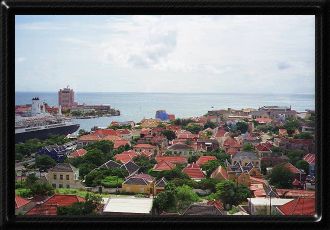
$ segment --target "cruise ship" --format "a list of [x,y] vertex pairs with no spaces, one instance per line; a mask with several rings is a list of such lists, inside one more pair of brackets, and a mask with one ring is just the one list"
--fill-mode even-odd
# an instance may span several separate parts
[[53,135],[66,135],[71,134],[75,132],[79,129],[80,125],[74,123],[69,119],[64,117],[61,113],[61,106],[59,109],[59,113],[54,116],[46,112],[44,103],[41,111],[41,104],[38,97],[32,99],[32,105],[31,112],[30,116],[15,116],[15,143],[25,142],[30,139],[36,138],[42,140],[46,139]]

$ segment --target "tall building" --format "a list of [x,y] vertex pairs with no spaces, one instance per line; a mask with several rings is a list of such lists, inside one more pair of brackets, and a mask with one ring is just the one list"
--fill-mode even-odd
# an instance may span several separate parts
[[58,95],[58,100],[59,106],[66,107],[64,108],[69,108],[75,105],[74,98],[74,93],[73,89],[70,89],[68,85],[67,87],[59,90]]

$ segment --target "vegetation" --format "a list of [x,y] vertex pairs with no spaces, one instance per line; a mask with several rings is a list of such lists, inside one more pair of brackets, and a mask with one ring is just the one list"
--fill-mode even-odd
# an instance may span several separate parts
[[134,163],[138,165],[140,168],[140,172],[147,173],[150,169],[154,168],[153,167],[157,162],[156,163],[155,159],[151,159],[151,161],[148,157],[141,155],[139,156],[138,156],[133,159]]
[[192,123],[188,125],[183,127],[185,130],[189,131],[194,134],[198,134],[199,132],[203,130],[203,127],[197,124]]
[[313,139],[313,135],[312,134],[307,132],[305,132],[298,134],[294,135],[294,138],[297,139]]
[[304,172],[308,173],[309,171],[309,166],[308,162],[307,162],[304,160],[301,160],[297,161],[295,165],[298,169],[302,169]]
[[254,146],[250,143],[244,143],[243,146],[243,150],[246,151],[253,151],[254,150]]
[[305,151],[299,150],[290,150],[286,151],[286,154],[289,159],[289,162],[294,165],[296,165],[297,162],[303,158],[304,152]]
[[170,141],[176,138],[175,132],[174,132],[170,130],[163,130],[161,133]]
[[244,122],[237,122],[236,125],[236,129],[240,131],[242,133],[246,133],[248,129],[248,123]]
[[206,171],[207,177],[209,177],[215,169],[219,167],[221,164],[222,166],[222,162],[221,162],[218,160],[212,160],[210,161],[209,161],[203,165],[202,166],[203,171]]
[[224,208],[228,210],[231,209],[232,205],[237,205],[244,201],[251,196],[249,188],[243,185],[236,185],[235,182],[234,182],[230,180],[226,180],[226,181],[219,182],[216,186],[216,197],[221,200],[224,205]]
[[204,126],[204,129],[210,128],[213,129],[218,126],[216,124],[216,123],[209,121],[208,120]]
[[181,127],[186,126],[190,123],[194,121],[191,119],[178,119],[180,118],[176,119],[173,121],[172,122],[174,125],[183,126]]
[[85,185],[89,187],[94,187],[100,185],[102,185],[102,180],[109,176],[115,176],[119,178],[124,179],[127,175],[128,177],[128,173],[126,170],[118,168],[113,168],[115,169],[98,169],[91,172],[85,176]]
[[48,169],[56,165],[56,161],[49,156],[47,155],[37,155],[35,161],[35,165],[37,168],[44,169]]
[[294,177],[294,176],[288,169],[283,166],[283,164],[281,164],[276,166],[272,169],[272,170],[269,176],[269,180],[271,185],[275,186],[277,188],[292,188],[292,184]]
[[102,185],[107,188],[112,188],[121,187],[121,186],[124,181],[125,180],[117,176],[109,176],[105,177],[105,178],[101,180],[101,185]]
[[298,120],[296,119],[287,119],[284,125],[284,127],[287,131],[289,135],[292,135],[296,129],[298,129],[300,126],[300,124]]

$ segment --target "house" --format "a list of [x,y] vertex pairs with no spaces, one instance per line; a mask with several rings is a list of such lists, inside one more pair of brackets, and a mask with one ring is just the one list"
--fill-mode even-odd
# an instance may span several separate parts
[[228,180],[228,176],[226,168],[220,165],[220,166],[215,169],[210,176],[210,178],[211,178],[222,181],[223,180]]
[[38,215],[36,216],[47,215],[53,216],[57,215],[57,208],[59,207],[63,207],[70,206],[75,203],[78,202],[85,202],[85,199],[79,196],[75,195],[74,195],[55,194],[49,198],[44,202],[40,204],[38,204],[26,213],[25,215]]
[[267,124],[272,122],[272,119],[270,118],[264,117],[260,117],[262,118],[256,118],[255,121],[260,124]]
[[272,144],[269,144],[269,142],[265,143],[260,143],[256,145],[255,146],[256,153],[257,153],[260,158],[263,157],[267,157],[272,155],[272,151],[271,150]]
[[219,144],[217,140],[213,139],[198,139],[197,142],[197,151],[214,151],[218,149],[219,149]]
[[286,199],[270,197],[257,197],[255,198],[247,198],[248,202],[248,210],[249,214],[254,215],[268,215],[270,214],[270,210],[272,210],[272,213],[277,212],[275,211],[277,206],[280,206],[290,202],[291,201],[293,201],[293,199]]
[[151,215],[152,206],[153,200],[152,198],[138,198],[130,196],[126,196],[128,197],[113,197],[109,198],[107,202],[104,206],[102,214],[105,215],[117,215],[115,216],[121,215],[119,216],[128,215]]
[[50,184],[55,188],[81,188],[83,187],[79,179],[79,169],[76,168],[70,164],[66,163],[59,163],[52,168],[48,170],[48,173],[46,174],[46,178],[49,184]]
[[[115,130],[109,131],[108,129],[107,131],[103,130],[96,130],[99,132],[93,132],[95,133],[88,134],[78,137],[78,146],[80,147],[85,146],[91,143],[93,143],[99,141],[105,140],[114,142],[116,140],[122,140],[122,138],[118,136],[116,132],[112,132]],[[107,134],[112,134],[115,133],[115,135],[109,135]]]
[[251,184],[251,177],[261,177],[261,175],[260,168],[255,166],[252,161],[243,166],[238,160],[235,164],[230,165],[228,161],[226,161],[227,166],[227,170],[228,178],[229,179],[233,180],[239,184],[244,184],[242,185],[250,186]]
[[289,202],[284,204],[277,207],[277,210],[280,215],[286,215],[286,216],[291,215],[298,216],[296,215],[310,216],[314,216],[316,213],[315,202],[315,198],[316,197],[312,198],[299,197]]
[[312,139],[297,139],[281,138],[279,143],[279,147],[286,149],[295,150],[299,150],[297,149],[303,150],[307,152],[313,152],[315,151],[315,147],[314,140]]
[[68,158],[75,158],[84,156],[87,152],[87,150],[86,150],[82,148],[82,149],[75,150],[74,152],[70,153],[70,156],[69,154]]
[[309,153],[305,155],[303,159],[304,160],[309,164],[309,170],[308,174],[312,176],[315,176],[315,154]]
[[233,155],[232,158],[232,164],[234,165],[238,162],[243,166],[245,166],[249,164],[250,162],[254,165],[253,166],[260,168],[260,160],[255,154],[255,153],[248,151],[240,151]]
[[95,170],[104,168],[105,169],[111,169],[120,168],[126,170],[128,172],[129,176],[135,175],[138,171],[140,169],[138,165],[136,165],[133,161],[129,161],[123,164],[116,162],[112,160],[110,160],[108,161],[97,168],[92,170],[93,171]]
[[230,148],[236,148],[234,149],[240,150],[242,146],[242,144],[240,143],[232,137],[228,136],[230,137],[227,137],[225,141],[223,142],[223,146],[222,146],[226,153]]
[[269,167],[273,167],[279,164],[288,162],[289,160],[290,159],[286,156],[271,156],[269,157],[262,157],[260,160],[261,163],[260,164],[266,168]]
[[147,174],[142,174],[144,173],[140,174],[137,174],[126,179],[122,184],[122,191],[130,193],[139,193],[150,194],[154,194],[154,188],[155,178]]
[[169,151],[174,155],[180,155],[187,156],[194,155],[195,152],[193,148],[190,146],[186,144],[182,143],[177,143],[172,145],[167,148],[167,151]]
[[198,160],[196,162],[197,165],[201,166],[207,163],[209,161],[216,160],[218,159],[214,156],[200,156]]
[[32,209],[35,204],[29,200],[17,195],[15,195],[15,215],[24,215],[28,210]]
[[290,163],[288,162],[286,163],[282,163],[282,166],[287,169],[293,174],[295,179],[301,182],[301,181],[305,181],[306,177],[306,173],[303,172]]
[[175,164],[165,160],[164,160],[160,162],[156,164],[155,164],[152,170],[155,171],[166,171],[174,169],[176,166]]
[[126,146],[126,145],[131,146],[131,145],[130,141],[126,140],[115,140],[113,141],[114,143],[114,147],[112,148],[117,149],[118,149],[118,148]]
[[37,152],[38,155],[47,155],[53,159],[57,162],[63,162],[67,155],[68,151],[63,145],[61,146],[60,146],[56,144],[55,145],[51,145],[40,148]]
[[195,216],[193,215],[200,216],[220,216],[225,214],[223,208],[222,209],[217,205],[213,203],[205,203],[199,202],[201,203],[194,203],[189,206],[184,212],[183,215],[186,216]]
[[133,160],[133,158],[138,156],[138,155],[135,151],[131,150],[127,151],[125,151],[120,154],[116,154],[114,157],[115,160],[120,162],[123,163],[123,164]]
[[152,137],[150,141],[151,144],[154,145],[155,145],[162,149],[167,148],[168,144],[168,141],[166,137],[161,135],[157,135],[153,137]]
[[163,161],[169,162],[175,164],[187,164],[188,162],[187,158],[182,156],[156,156],[155,159],[157,162],[158,163],[162,162]]
[[279,131],[279,134],[280,137],[284,137],[288,136],[288,133],[286,129],[279,129],[278,133]]
[[156,119],[143,119],[141,122],[141,127],[144,128],[153,128],[157,127],[160,123],[160,121]]
[[191,163],[193,164],[189,164],[181,171],[186,174],[192,179],[198,181],[205,178],[205,174],[204,173],[200,167],[200,166],[195,163]]
[[148,144],[138,144],[134,146],[133,149],[135,151],[138,153],[143,152],[141,151],[145,151],[154,154],[152,155],[156,155],[158,151],[156,146]]
[[132,135],[130,130],[126,129],[119,129],[117,130],[116,131],[117,135],[121,137],[123,140],[127,140],[128,141],[132,139]]

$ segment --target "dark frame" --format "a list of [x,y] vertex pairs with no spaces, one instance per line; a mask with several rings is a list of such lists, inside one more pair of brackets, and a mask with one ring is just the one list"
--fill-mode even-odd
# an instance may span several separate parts
[[[326,154],[329,149],[327,145],[327,139],[329,135],[327,122],[329,113],[327,106],[327,101],[329,82],[326,78],[326,73],[330,74],[329,69],[326,65],[326,55],[330,54],[329,42],[330,38],[326,32],[330,27],[330,11],[329,4],[321,0],[302,1],[288,0],[273,1],[261,0],[257,1],[229,0],[218,1],[214,0],[194,0],[186,1],[182,0],[170,1],[149,0],[101,1],[71,1],[57,0],[53,1],[25,0],[13,1],[1,1],[1,25],[2,29],[1,46],[1,105],[0,110],[1,124],[0,145],[2,153],[0,157],[2,177],[0,178],[1,188],[1,200],[0,223],[5,227],[18,229],[25,226],[37,228],[54,227],[64,227],[83,226],[90,227],[96,224],[103,227],[129,227],[137,227],[137,223],[155,227],[163,226],[172,227],[187,227],[189,223],[200,227],[207,223],[211,226],[233,228],[245,227],[258,228],[274,227],[279,228],[328,228],[329,212],[326,208],[329,200],[326,187],[329,171],[324,170],[329,158]],[[15,89],[15,70],[14,66],[15,58],[15,15],[28,15],[30,14],[40,15],[51,14],[76,15],[91,14],[191,14],[271,14],[282,15],[307,14],[316,16],[316,67],[315,88],[317,122],[316,143],[318,153],[322,153],[317,158],[318,165],[317,170],[317,217],[255,216],[236,216],[212,218],[208,217],[116,217],[103,216],[78,218],[51,217],[15,217],[14,212],[14,161],[14,132],[12,128],[14,123]]]

